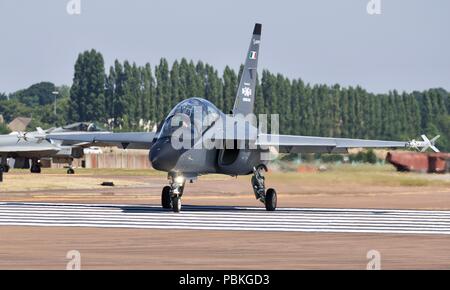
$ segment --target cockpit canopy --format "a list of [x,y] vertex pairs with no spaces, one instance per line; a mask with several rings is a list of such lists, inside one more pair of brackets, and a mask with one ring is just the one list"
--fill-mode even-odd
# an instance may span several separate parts
[[168,137],[179,128],[191,128],[191,137],[200,136],[208,129],[209,129],[220,116],[222,112],[210,102],[204,99],[198,98],[190,98],[179,103],[172,109],[165,121],[161,130],[160,137]]
[[75,123],[65,126],[62,127],[62,128],[67,131],[75,131],[88,132],[92,132],[105,131],[101,126],[95,123],[85,122],[77,122],[79,123]]
[[73,123],[68,125],[56,128],[51,128],[45,131],[48,133],[67,132],[93,132],[106,131],[105,129],[98,124],[90,122],[76,122],[78,123]]

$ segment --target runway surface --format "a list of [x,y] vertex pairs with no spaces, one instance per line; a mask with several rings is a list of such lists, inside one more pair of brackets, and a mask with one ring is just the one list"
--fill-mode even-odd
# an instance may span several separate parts
[[431,234],[450,235],[450,211],[409,210],[351,209],[316,208],[281,208],[274,212],[268,212],[261,207],[233,207],[184,205],[181,213],[176,214],[153,205],[84,204],[0,202],[0,225],[7,226],[80,227],[166,229],[245,231],[321,232],[332,233],[367,233],[402,234]]

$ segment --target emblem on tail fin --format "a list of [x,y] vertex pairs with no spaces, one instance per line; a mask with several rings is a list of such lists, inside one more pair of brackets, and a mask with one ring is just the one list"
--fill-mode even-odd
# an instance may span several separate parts
[[244,87],[242,90],[242,94],[247,97],[251,96],[252,92],[252,90],[248,87]]

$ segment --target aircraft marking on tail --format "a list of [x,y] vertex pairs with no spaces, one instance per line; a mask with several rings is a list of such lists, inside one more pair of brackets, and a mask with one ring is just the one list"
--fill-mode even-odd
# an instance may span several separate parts
[[253,32],[248,51],[246,55],[244,67],[239,85],[236,96],[234,106],[232,111],[234,115],[242,114],[243,116],[253,113],[255,97],[257,66],[259,54],[259,48],[261,35],[262,25],[257,23],[255,24]]

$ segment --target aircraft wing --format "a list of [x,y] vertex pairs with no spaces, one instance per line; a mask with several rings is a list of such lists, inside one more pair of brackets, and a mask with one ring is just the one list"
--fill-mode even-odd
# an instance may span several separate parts
[[154,132],[137,132],[115,133],[100,133],[96,133],[68,134],[47,134],[46,138],[54,140],[77,142],[82,143],[84,147],[88,144],[94,145],[103,145],[112,146],[110,145],[121,147],[125,149],[127,148],[134,149],[149,149],[152,143],[156,133]]
[[256,145],[261,146],[271,146],[278,147],[279,152],[286,153],[347,153],[349,148],[409,148],[409,142],[401,141],[366,140],[362,139],[336,138],[323,137],[305,136],[282,135],[266,134],[260,134],[257,139]]
[[8,153],[29,152],[48,152],[52,153],[57,152],[61,149],[59,149],[53,146],[33,146],[29,145],[25,146],[22,145],[18,146],[0,146],[0,153]]

